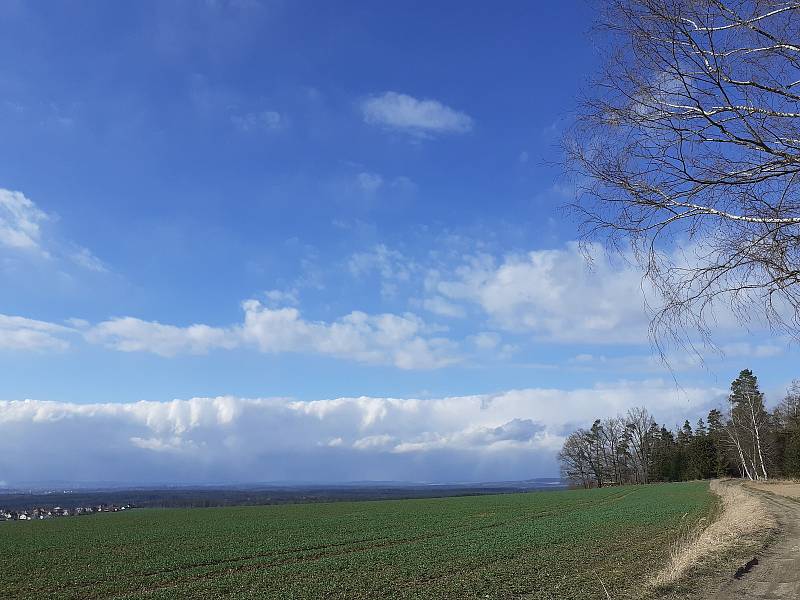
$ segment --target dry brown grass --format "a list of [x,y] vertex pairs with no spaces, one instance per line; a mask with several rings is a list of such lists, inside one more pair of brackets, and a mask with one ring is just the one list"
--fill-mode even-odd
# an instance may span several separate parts
[[776,527],[776,522],[763,500],[743,489],[742,485],[731,482],[711,481],[711,490],[720,497],[721,505],[715,519],[709,523],[706,518],[694,523],[683,523],[681,527],[682,531],[672,548],[668,562],[664,569],[654,577],[649,585],[654,588],[669,585],[684,577],[689,569],[715,554],[719,554],[733,549],[756,536]]

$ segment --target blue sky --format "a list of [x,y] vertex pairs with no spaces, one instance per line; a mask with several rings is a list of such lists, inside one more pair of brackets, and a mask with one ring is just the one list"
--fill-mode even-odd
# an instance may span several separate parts
[[[598,249],[590,271],[574,243],[577,225],[558,210],[573,194],[555,166],[558,140],[597,62],[586,3],[398,3],[217,2],[61,3],[37,5],[12,1],[0,4],[0,395],[0,425],[17,443],[0,460],[0,481],[59,478],[54,462],[12,468],[13,457],[46,436],[63,436],[65,453],[85,450],[86,431],[119,430],[91,452],[120,451],[112,466],[99,462],[67,474],[75,478],[147,478],[131,465],[151,464],[149,477],[180,478],[185,465],[215,448],[207,467],[184,477],[195,480],[221,481],[239,454],[224,454],[216,445],[235,438],[238,452],[277,457],[311,479],[476,479],[498,472],[513,478],[555,474],[554,452],[568,428],[638,403],[673,421],[708,410],[742,367],[752,367],[773,399],[793,377],[797,356],[788,343],[755,322],[746,330],[723,310],[714,337],[725,354],[708,354],[705,368],[681,352],[671,356],[678,387],[667,369],[651,356],[639,273],[624,262],[609,263]],[[293,401],[335,403],[319,414],[348,414],[321,431],[302,419],[293,424],[311,453],[262,441],[218,407],[232,401],[237,419],[258,409],[267,429],[286,427],[286,411],[324,418]],[[470,420],[427,414],[458,396],[466,407],[514,390],[526,391],[510,410],[478,410]],[[428,403],[398,430],[385,398]],[[228,478],[262,480],[289,477],[261,461]],[[332,474],[319,461],[346,465]]]

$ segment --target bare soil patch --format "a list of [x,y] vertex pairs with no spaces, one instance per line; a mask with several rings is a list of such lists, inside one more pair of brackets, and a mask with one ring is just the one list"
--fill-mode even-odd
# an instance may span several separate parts
[[745,485],[751,488],[791,498],[800,499],[800,482],[750,482]]

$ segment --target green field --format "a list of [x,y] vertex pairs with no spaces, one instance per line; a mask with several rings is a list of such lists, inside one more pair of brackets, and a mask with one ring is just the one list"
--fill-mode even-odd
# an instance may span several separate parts
[[34,522],[0,523],[0,597],[5,598],[371,598],[605,598],[598,575],[615,599],[636,597],[647,574],[659,568],[684,514],[694,520],[710,511],[715,501],[704,482],[633,487],[436,499],[197,509],[152,509]]

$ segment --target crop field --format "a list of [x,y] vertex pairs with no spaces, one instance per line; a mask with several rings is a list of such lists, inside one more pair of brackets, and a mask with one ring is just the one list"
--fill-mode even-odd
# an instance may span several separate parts
[[436,499],[193,509],[147,509],[34,522],[0,523],[0,597],[7,599],[180,598],[538,598],[605,598],[600,578],[614,599],[637,597],[646,576],[660,567],[683,518],[696,519],[712,510],[714,500],[705,482]]

